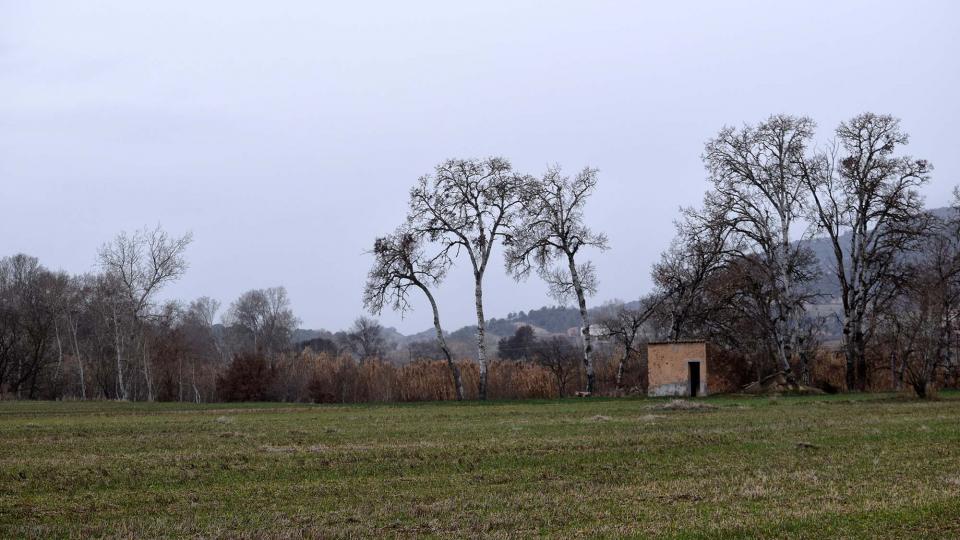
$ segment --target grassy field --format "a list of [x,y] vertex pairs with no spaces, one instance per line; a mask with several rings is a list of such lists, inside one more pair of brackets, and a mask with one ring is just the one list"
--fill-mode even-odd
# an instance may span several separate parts
[[451,403],[351,406],[313,406],[273,404],[215,405],[0,402],[0,536],[241,537],[475,537],[808,537],[960,537],[960,395],[948,394],[930,403],[877,395],[788,398],[714,398],[698,401],[714,407],[701,410],[666,410],[662,400],[572,400],[545,402]]

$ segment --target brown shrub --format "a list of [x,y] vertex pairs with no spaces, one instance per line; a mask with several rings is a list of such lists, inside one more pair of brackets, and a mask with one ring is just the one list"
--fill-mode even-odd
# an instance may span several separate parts
[[[281,355],[270,361],[261,355],[241,355],[217,377],[219,399],[232,401],[267,400],[297,402],[333,403],[439,401],[455,399],[454,383],[447,362],[436,360],[419,360],[400,365],[379,360],[369,360],[361,363],[347,355],[337,357],[307,350],[298,354]],[[489,399],[552,399],[558,397],[555,376],[548,368],[533,362],[495,360],[489,363],[488,393]],[[597,374],[597,395],[616,395],[615,375],[617,366],[617,359],[599,356],[594,364]],[[460,359],[459,363],[466,399],[478,399],[479,371],[476,361]],[[578,370],[565,387],[565,394],[570,395],[581,389],[585,381],[582,365],[578,365]],[[634,366],[632,380],[637,380],[639,370]]]
[[819,350],[810,366],[810,371],[811,385],[830,393],[839,392],[845,388],[845,362],[843,354],[837,351],[829,350]]
[[237,355],[226,370],[218,378],[218,387],[221,401],[265,401],[271,398],[269,391],[276,375],[276,370],[262,354],[255,353]]
[[557,390],[554,375],[547,369],[531,362],[505,361],[493,361],[490,366],[488,381],[488,396],[493,399],[543,399],[557,397]]
[[[399,385],[399,401],[427,401],[450,400],[455,399],[455,390],[452,376],[446,362],[433,360],[419,360],[401,366],[397,377]],[[457,363],[461,370],[466,398],[476,394],[476,383],[478,370],[474,364],[462,361]]]

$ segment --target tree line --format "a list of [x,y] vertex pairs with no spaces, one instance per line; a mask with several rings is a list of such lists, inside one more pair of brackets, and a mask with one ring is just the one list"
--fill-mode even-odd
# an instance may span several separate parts
[[[384,363],[390,347],[378,322],[361,316],[349,331],[297,339],[299,322],[282,287],[246,291],[221,311],[219,302],[205,296],[189,302],[158,300],[161,289],[185,275],[191,235],[171,236],[159,227],[120,234],[98,250],[98,272],[76,276],[47,269],[35,258],[22,254],[0,259],[0,394],[20,398],[163,400],[274,399],[328,401],[516,397],[644,391],[646,341],[704,339],[721,349],[728,369],[745,383],[780,372],[791,385],[853,390],[908,387],[923,397],[939,386],[957,384],[957,306],[960,295],[960,197],[947,212],[931,213],[918,192],[930,179],[932,164],[903,153],[910,139],[893,116],[865,113],[841,123],[826,142],[816,141],[816,124],[808,117],[774,115],[757,124],[723,128],[705,144],[702,156],[709,186],[700,205],[681,209],[675,237],[652,269],[653,290],[628,304],[588,309],[588,299],[597,292],[598,274],[588,255],[609,248],[607,235],[588,227],[587,203],[598,186],[599,172],[589,166],[569,176],[557,165],[536,176],[516,171],[505,157],[445,160],[413,184],[398,228],[373,242],[371,266],[362,296],[372,315],[388,309],[406,313],[416,297],[431,308],[433,338],[410,347],[410,365]],[[523,327],[516,316],[489,320],[484,310],[484,282],[496,249],[506,271],[519,282],[536,273],[559,303],[575,305],[577,336]],[[436,293],[455,263],[467,264],[473,279],[475,357],[469,360],[451,346]],[[487,325],[517,330],[492,345]],[[830,247],[818,257],[806,240],[815,238]],[[822,375],[839,364],[840,379]]]
[[[675,241],[653,270],[669,329],[667,337],[703,336],[738,352],[758,366],[770,361],[792,381],[810,382],[811,364],[823,350],[822,326],[834,317],[843,330],[838,345],[844,360],[845,388],[868,391],[879,368],[889,367],[894,388],[907,383],[922,397],[940,376],[956,378],[955,343],[958,237],[957,203],[942,217],[925,210],[919,189],[930,181],[931,163],[902,153],[909,140],[896,117],[866,113],[839,124],[831,141],[817,149],[813,141],[815,125],[810,118],[779,115],[753,126],[724,129],[706,144],[703,158],[711,185],[700,207],[684,209]],[[799,238],[825,237],[830,247],[828,260],[821,262]],[[823,268],[839,293],[837,298],[828,298],[814,286]],[[834,301],[836,312],[827,315],[811,308]]]
[[217,384],[235,358],[250,354],[271,355],[287,351],[299,322],[293,313],[284,287],[250,290],[230,304],[218,322],[219,302],[205,296],[186,303],[175,301],[157,302],[158,292],[184,275],[188,265],[184,254],[192,239],[190,233],[175,238],[159,227],[118,234],[98,251],[98,272],[76,276],[45,268],[37,258],[21,254],[0,259],[0,395],[21,398],[49,398],[212,401],[218,399]]
[[[775,115],[755,125],[724,128],[706,143],[702,156],[709,183],[702,205],[682,209],[675,239],[651,272],[655,287],[637,305],[591,322],[585,299],[597,290],[596,268],[582,256],[581,248],[608,249],[607,236],[586,226],[585,203],[597,187],[597,170],[586,168],[571,178],[555,166],[539,177],[515,172],[505,158],[444,161],[412,187],[406,218],[394,233],[377,239],[372,250],[375,259],[363,297],[373,314],[388,306],[400,312],[408,311],[410,291],[419,290],[431,304],[437,341],[445,353],[459,397],[462,393],[457,369],[444,342],[440,313],[433,292],[457,258],[467,258],[474,273],[480,395],[483,400],[487,357],[484,340],[483,279],[495,242],[504,245],[506,271],[521,280],[535,270],[559,301],[574,301],[580,312],[582,359],[586,394],[595,391],[592,352],[598,335],[620,345],[622,370],[642,339],[706,339],[723,348],[746,380],[780,372],[791,385],[812,385],[813,363],[827,361],[835,349],[844,356],[844,389],[869,390],[878,371],[888,370],[893,388],[908,384],[918,395],[926,396],[934,383],[956,384],[956,305],[960,223],[957,200],[948,215],[939,216],[925,210],[919,189],[930,181],[932,164],[902,153],[909,140],[896,117],[865,112],[839,124],[828,143],[815,143],[816,123],[808,117]],[[802,239],[825,238],[830,244],[829,260],[819,260]],[[836,321],[843,330],[838,344],[825,344],[825,327]],[[834,299],[814,285],[823,277],[834,282],[839,293]],[[501,341],[501,356],[513,354],[510,340]],[[543,343],[526,349],[542,359]]]

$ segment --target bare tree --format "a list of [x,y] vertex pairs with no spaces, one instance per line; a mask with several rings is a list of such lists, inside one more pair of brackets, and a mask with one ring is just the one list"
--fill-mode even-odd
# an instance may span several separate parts
[[431,289],[437,286],[443,279],[450,265],[450,260],[445,249],[431,258],[424,254],[421,239],[407,230],[401,229],[393,234],[376,240],[373,247],[374,264],[369,273],[363,295],[364,304],[373,314],[380,314],[387,304],[400,313],[405,313],[411,309],[409,295],[410,289],[419,289],[429,301],[432,311],[436,340],[444,355],[452,376],[457,399],[462,401],[464,393],[460,370],[453,359],[442,329],[438,305]]
[[[685,338],[707,339],[715,344],[733,352],[756,368],[755,376],[759,379],[776,371],[784,371],[774,336],[780,320],[776,317],[778,301],[782,296],[772,284],[769,265],[759,259],[764,256],[743,250],[742,239],[730,228],[722,225],[711,227],[689,228],[685,222],[680,224],[680,233],[659,263],[654,266],[653,278],[662,301],[650,318],[658,325],[670,329],[654,335],[664,335],[673,340]],[[801,309],[814,294],[811,282],[818,273],[815,259],[809,249],[798,249],[790,259],[790,271],[796,284],[804,286],[796,288],[798,312],[793,323],[794,340],[793,353],[800,368],[801,378],[807,380],[811,349],[815,342],[813,333],[819,324],[819,317]]]
[[640,351],[637,349],[638,341],[641,337],[643,328],[649,319],[655,314],[661,303],[662,297],[656,294],[651,294],[640,299],[638,306],[634,308],[628,308],[622,304],[612,313],[603,318],[600,323],[606,330],[607,335],[618,343],[622,350],[622,354],[619,360],[616,375],[616,385],[618,389],[623,390],[623,377],[626,365],[631,357],[639,355]]
[[525,179],[513,173],[510,162],[497,156],[483,160],[452,159],[437,165],[434,174],[422,177],[411,191],[409,225],[415,233],[426,234],[431,241],[440,243],[445,253],[452,258],[464,251],[470,261],[474,279],[474,293],[477,321],[478,362],[480,371],[479,399],[487,399],[487,363],[483,301],[483,278],[494,246],[498,238],[503,238],[513,223],[517,207],[523,204]]
[[220,309],[221,304],[218,300],[205,296],[193,300],[189,305],[185,317],[194,322],[199,326],[208,329],[212,329],[216,321],[216,316]]
[[908,144],[909,136],[900,129],[900,121],[892,116],[864,113],[840,124],[836,131],[836,143],[831,151],[810,164],[804,175],[813,203],[809,217],[831,242],[834,256],[833,269],[840,288],[843,314],[843,331],[847,386],[851,389],[865,389],[867,384],[866,347],[873,337],[877,313],[882,313],[894,299],[905,278],[902,253],[914,250],[927,227],[918,188],[928,181],[932,166],[925,160],[895,155],[898,147]]
[[659,262],[654,265],[652,272],[653,281],[661,300],[660,309],[664,312],[665,324],[669,329],[666,337],[672,341],[691,336],[690,332],[703,321],[709,318],[716,305],[704,304],[704,294],[712,278],[725,267],[727,252],[737,250],[737,245],[732,245],[730,228],[720,227],[697,227],[693,225],[698,215],[696,211],[688,209],[683,211],[683,218],[676,223],[678,233],[667,250],[663,253]]
[[[122,332],[132,331],[139,342],[142,369],[148,400],[154,399],[146,342],[143,338],[143,324],[150,311],[152,301],[159,289],[181,277],[188,267],[183,254],[193,238],[190,232],[178,238],[171,237],[158,226],[153,229],[145,228],[130,234],[122,232],[114,240],[101,247],[99,255],[101,268],[115,280],[119,287],[114,310],[114,321],[118,384],[121,399],[128,399],[128,390],[123,377],[124,372],[123,359],[124,353]],[[133,328],[124,326],[127,319]]]
[[547,283],[553,296],[561,303],[574,298],[580,310],[583,358],[586,375],[586,392],[593,393],[595,380],[592,356],[592,339],[586,301],[586,296],[595,293],[597,284],[595,269],[591,262],[576,262],[582,248],[592,247],[604,250],[608,248],[606,235],[592,231],[584,224],[584,206],[597,185],[597,169],[586,168],[572,178],[563,175],[559,167],[552,167],[528,191],[522,217],[512,229],[507,241],[506,264],[508,271],[518,279],[524,279],[534,268]]
[[348,341],[351,351],[359,358],[361,363],[369,360],[383,358],[386,351],[387,344],[383,334],[383,328],[378,321],[370,318],[361,316],[355,320],[351,329],[347,334]]
[[224,321],[231,334],[235,354],[239,352],[258,352],[270,354],[281,352],[289,348],[292,343],[293,334],[299,323],[290,306],[290,300],[284,287],[273,287],[265,289],[256,289],[245,292],[231,304],[224,317]]
[[744,264],[758,266],[752,275],[761,281],[762,289],[768,291],[769,301],[764,302],[770,309],[756,313],[770,322],[766,325],[773,343],[772,348],[787,379],[793,382],[791,363],[797,350],[799,320],[812,294],[807,286],[811,276],[805,263],[809,256],[795,240],[797,223],[802,215],[809,194],[804,181],[807,164],[807,150],[816,125],[810,118],[775,115],[756,126],[745,126],[740,129],[727,127],[707,143],[703,157],[713,188],[706,196],[704,217],[697,224],[700,231],[712,227],[726,228],[738,237],[737,250],[727,250],[727,256],[737,258]]
[[188,363],[190,384],[194,402],[201,402],[205,399],[201,394],[200,385],[198,381],[198,371],[202,371],[205,367],[215,369],[225,364],[225,357],[223,344],[220,336],[215,329],[216,317],[220,309],[220,301],[205,296],[193,300],[182,314],[179,323],[179,329],[184,341]]
[[891,308],[879,316],[878,341],[887,343],[891,360],[890,366],[895,387],[899,388],[906,381],[919,397],[929,397],[932,386],[945,369],[951,365],[953,344],[960,305],[960,238],[956,217],[946,220],[932,218],[933,223],[920,251],[909,264],[910,279],[900,287]]
[[102,246],[99,255],[102,268],[117,277],[123,285],[123,293],[127,295],[133,313],[142,318],[158,290],[167,284],[180,278],[188,268],[184,253],[193,238],[191,232],[176,238],[170,236],[158,226],[153,229],[145,228],[130,234],[122,232],[113,241]]
[[15,265],[18,260],[14,257],[0,259],[0,393],[5,393],[14,388],[18,384],[15,379],[19,380],[20,368],[24,333],[21,328],[22,324],[22,314],[19,308],[19,279],[16,275]]
[[87,399],[87,390],[84,358],[80,346],[80,329],[81,321],[93,311],[91,304],[91,291],[90,278],[86,276],[72,278],[68,294],[64,297],[64,309],[62,315],[70,342],[68,346],[71,354],[76,362],[78,373],[77,372],[81,399]]
[[[0,392],[6,386],[16,397],[38,398],[43,376],[48,367],[54,363],[54,347],[57,342],[57,321],[62,311],[62,299],[66,292],[69,281],[66,275],[49,271],[35,257],[19,254],[12,257],[0,259]],[[58,362],[62,363],[62,354],[56,357]]]

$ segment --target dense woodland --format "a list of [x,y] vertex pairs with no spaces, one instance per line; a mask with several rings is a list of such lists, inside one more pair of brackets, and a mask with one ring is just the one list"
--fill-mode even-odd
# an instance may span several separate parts
[[[97,273],[76,276],[48,269],[36,258],[21,254],[0,258],[0,397],[27,399],[214,400],[272,400],[332,402],[553,397],[581,393],[619,395],[646,391],[645,342],[652,340],[707,339],[717,347],[728,375],[741,386],[779,372],[796,389],[815,387],[830,391],[910,390],[922,398],[959,383],[957,305],[960,297],[960,200],[938,212],[926,209],[919,190],[931,179],[932,164],[905,153],[909,138],[895,117],[866,113],[839,124],[828,138],[820,139],[810,118],[778,115],[757,124],[722,128],[702,149],[709,186],[701,204],[682,209],[673,241],[652,269],[654,288],[634,301],[589,305],[600,279],[589,255],[611,247],[604,233],[590,228],[588,201],[599,185],[599,171],[588,167],[569,175],[556,166],[537,176],[518,171],[504,158],[446,160],[412,185],[405,215],[398,206],[398,229],[374,240],[363,302],[374,317],[385,309],[407,312],[414,302],[429,307],[433,329],[408,340],[364,316],[343,332],[303,332],[284,287],[250,290],[226,305],[205,296],[188,302],[158,301],[160,290],[186,274],[191,235],[173,236],[158,227],[120,234],[99,249]],[[484,310],[484,277],[493,264],[519,280],[542,278],[560,306],[490,318]],[[434,297],[453,264],[467,265],[474,280],[475,325],[451,333],[443,325],[444,308]]]

